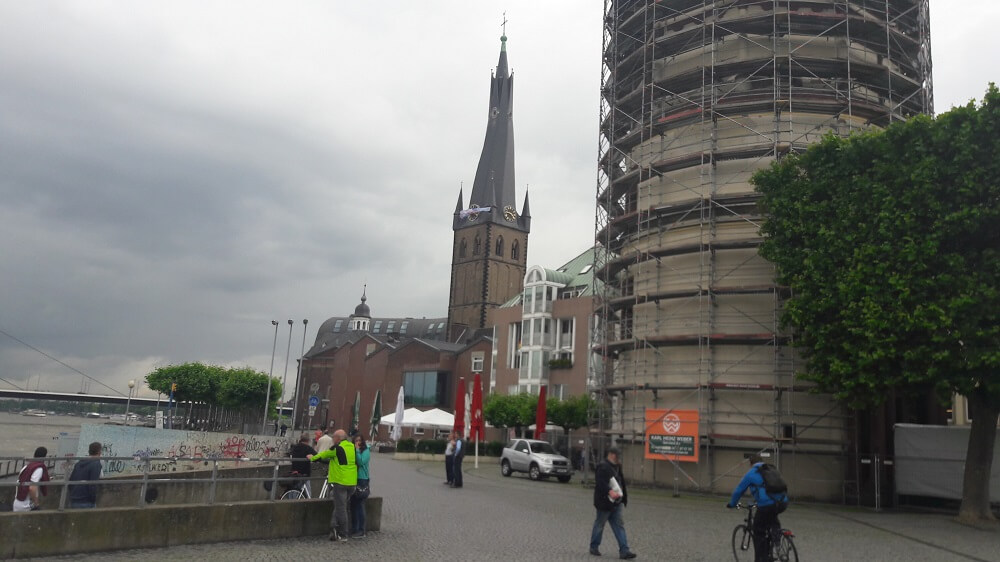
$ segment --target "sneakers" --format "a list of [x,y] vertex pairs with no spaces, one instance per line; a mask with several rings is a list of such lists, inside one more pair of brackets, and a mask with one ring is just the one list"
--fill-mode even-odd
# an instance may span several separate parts
[[351,535],[352,540],[353,539],[364,539],[365,537],[365,533],[361,531],[360,531]]
[[624,553],[620,554],[620,559],[633,559],[637,557],[637,555],[633,552],[629,551]]
[[329,540],[332,541],[336,541],[338,540],[338,536],[336,532],[337,531],[331,531],[329,535]]
[[589,554],[596,556],[600,556],[602,555],[600,551],[596,548],[591,548],[589,552],[591,553]]
[[329,535],[329,540],[336,542],[348,542],[348,537],[339,535],[336,531],[331,531]]

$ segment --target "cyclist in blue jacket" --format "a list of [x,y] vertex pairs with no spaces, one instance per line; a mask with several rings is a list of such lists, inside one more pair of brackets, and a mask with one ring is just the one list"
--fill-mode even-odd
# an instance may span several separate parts
[[768,547],[768,533],[772,530],[780,530],[779,513],[779,502],[787,502],[786,494],[781,494],[777,497],[771,497],[765,489],[763,477],[760,473],[759,467],[764,464],[759,454],[753,453],[748,458],[751,467],[741,480],[734,491],[726,508],[735,508],[741,497],[748,489],[756,501],[757,511],[753,521],[752,530],[755,558],[755,562],[767,562],[771,559]]

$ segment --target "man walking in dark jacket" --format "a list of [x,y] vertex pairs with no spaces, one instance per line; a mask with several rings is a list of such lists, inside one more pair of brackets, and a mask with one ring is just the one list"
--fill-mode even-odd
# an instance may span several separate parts
[[[77,462],[73,469],[69,481],[95,481],[100,479],[102,474],[102,467],[100,458],[102,447],[101,442],[94,442],[89,445],[88,450],[89,457]],[[97,492],[97,484],[70,485],[70,508],[96,508]]]
[[606,459],[597,465],[595,472],[594,504],[597,513],[592,531],[590,543],[590,554],[597,556],[601,555],[599,548],[602,538],[605,523],[609,522],[619,547],[619,558],[624,559],[633,559],[637,556],[629,548],[623,518],[623,510],[628,500],[626,484],[620,468],[620,451],[617,447],[613,447],[608,450]]

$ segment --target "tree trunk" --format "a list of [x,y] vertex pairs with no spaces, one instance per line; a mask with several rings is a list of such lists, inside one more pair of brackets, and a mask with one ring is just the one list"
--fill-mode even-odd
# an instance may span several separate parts
[[982,392],[974,391],[967,397],[970,416],[972,420],[964,471],[962,502],[959,513],[959,521],[966,523],[982,523],[996,520],[990,509],[990,477],[1000,408],[990,402]]

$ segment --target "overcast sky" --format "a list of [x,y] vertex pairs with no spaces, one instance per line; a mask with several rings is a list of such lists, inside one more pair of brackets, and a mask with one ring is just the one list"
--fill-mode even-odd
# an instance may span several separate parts
[[[307,349],[323,319],[351,314],[366,283],[373,316],[444,317],[447,313],[453,211],[461,183],[469,194],[485,132],[490,75],[498,59],[502,16],[506,10],[509,62],[515,76],[514,113],[517,197],[530,190],[532,221],[528,263],[556,267],[578,254],[593,241],[603,1],[593,0],[478,2],[467,1],[297,2],[165,2],[0,0],[0,331],[0,376],[15,384],[46,390],[81,391],[83,377],[9,335],[125,393],[127,379],[140,379],[157,366],[192,361],[270,369],[274,332],[270,320],[280,321],[274,374],[283,376],[292,318],[290,386],[303,337],[302,318],[308,318]],[[936,111],[982,97],[988,82],[1000,78],[1000,66],[991,28],[1000,18],[998,2],[963,0],[961,11],[936,0],[931,3]],[[111,392],[91,381],[91,393]]]

